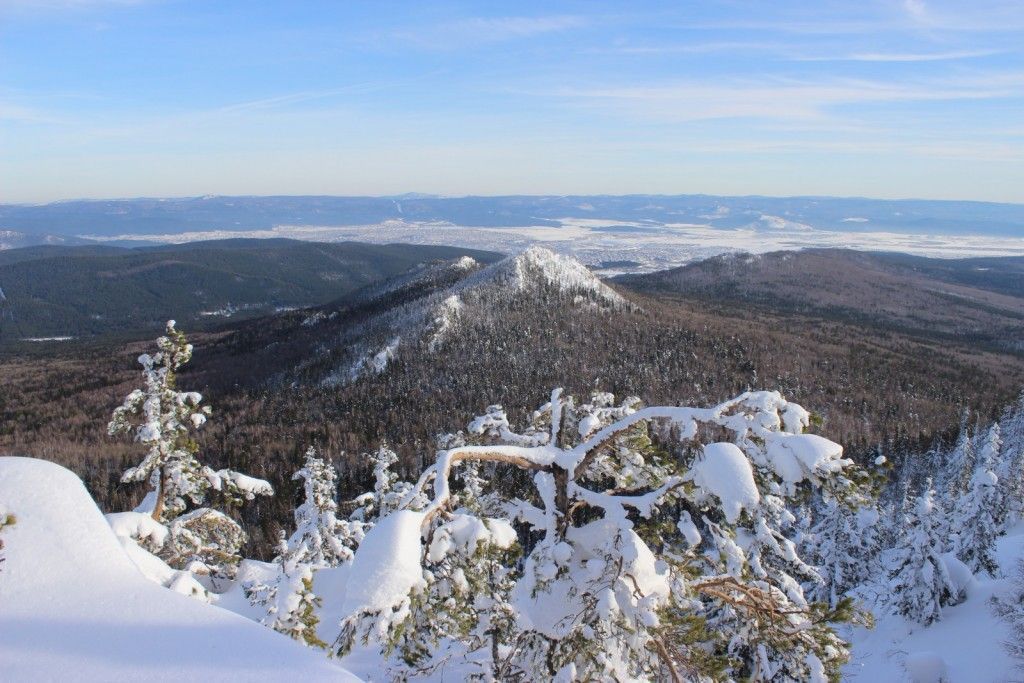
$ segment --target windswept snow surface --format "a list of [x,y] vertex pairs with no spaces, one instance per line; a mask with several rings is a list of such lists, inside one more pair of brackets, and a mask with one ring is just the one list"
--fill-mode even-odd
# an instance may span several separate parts
[[17,518],[17,524],[4,529],[6,562],[0,568],[0,678],[4,681],[295,681],[346,681],[359,679],[291,640],[233,613],[175,593],[148,580],[137,570],[77,476],[56,464],[28,458],[0,457],[0,500]]
[[[873,630],[858,628],[848,635],[853,645],[851,661],[843,668],[844,680],[893,683],[917,682],[926,683],[995,683],[1024,680],[1024,670],[1008,655],[1002,643],[1012,638],[1007,626],[994,615],[990,601],[991,597],[1009,594],[1012,580],[1005,578],[990,579],[979,574],[973,581],[958,575],[957,582],[967,584],[967,599],[959,605],[943,608],[941,619],[928,628],[876,610],[877,625]],[[997,558],[1003,576],[1013,576],[1017,561],[1024,556],[1024,526],[1019,526],[998,541]]]

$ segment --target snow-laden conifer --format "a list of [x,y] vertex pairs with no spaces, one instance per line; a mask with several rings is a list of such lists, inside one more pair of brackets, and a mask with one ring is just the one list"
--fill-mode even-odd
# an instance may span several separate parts
[[950,577],[942,557],[942,543],[937,531],[936,519],[935,492],[928,481],[928,488],[922,495],[914,500],[903,519],[904,530],[897,546],[889,552],[886,564],[889,574],[889,602],[893,609],[902,616],[926,626],[941,618],[942,607],[958,603],[962,598]]
[[[375,520],[385,516],[402,506],[421,506],[426,504],[427,499],[422,492],[416,491],[411,483],[399,480],[399,475],[392,469],[398,461],[398,454],[385,443],[371,453],[363,455],[373,464],[374,489],[357,498],[355,502],[357,506],[351,517],[354,522],[362,522],[369,528]],[[408,499],[411,495],[415,500]]]
[[994,556],[996,539],[1002,532],[1001,520],[1005,518],[1005,508],[995,471],[1001,447],[999,425],[995,422],[987,432],[986,439],[978,454],[970,486],[956,502],[951,528],[955,531],[954,553],[974,572],[983,571],[994,577],[999,567]]
[[975,444],[967,425],[969,413],[965,410],[961,423],[960,433],[954,446],[947,457],[943,472],[942,486],[937,489],[942,496],[954,501],[969,489],[975,466]]
[[336,566],[351,559],[353,548],[362,537],[361,528],[352,528],[360,525],[337,519],[338,508],[336,500],[336,472],[332,464],[317,456],[316,449],[311,447],[307,450],[303,468],[297,471],[292,478],[303,482],[304,499],[294,512],[296,528],[287,545],[291,548],[305,547],[302,561],[316,568]]
[[131,392],[114,412],[107,429],[111,435],[127,434],[146,448],[145,455],[139,464],[126,470],[122,477],[123,483],[148,481],[151,489],[136,511],[146,513],[169,530],[165,546],[158,551],[171,565],[218,577],[232,577],[240,559],[239,552],[246,539],[245,533],[235,521],[222,512],[202,506],[210,490],[219,491],[228,503],[237,504],[260,495],[271,495],[274,491],[268,482],[228,469],[216,471],[202,464],[197,457],[198,447],[191,434],[205,424],[211,412],[199,393],[179,391],[176,385],[176,372],[191,359],[193,348],[171,319],[166,326],[166,334],[156,339],[157,353],[140,355],[144,386]]
[[849,591],[864,584],[871,578],[875,562],[880,549],[876,526],[880,516],[872,504],[859,510],[852,510],[836,501],[825,504],[822,514],[812,531],[815,545],[812,555],[822,581],[818,590],[814,592],[814,597],[828,603],[833,609],[839,604]]
[[1022,392],[1015,403],[1004,412],[999,423],[1003,443],[997,473],[999,479],[1000,495],[1005,505],[1004,528],[1012,525],[1024,518],[1024,392]]

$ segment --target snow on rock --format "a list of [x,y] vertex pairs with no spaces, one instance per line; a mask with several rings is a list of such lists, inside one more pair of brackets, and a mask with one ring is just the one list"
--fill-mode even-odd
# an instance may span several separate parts
[[738,447],[731,443],[720,442],[705,445],[701,454],[686,477],[700,487],[720,500],[722,509],[729,523],[735,522],[744,509],[750,510],[756,508],[760,501],[760,497],[748,459]]
[[434,330],[427,346],[431,352],[436,351],[443,343],[457,323],[463,309],[464,305],[457,295],[450,295],[438,306],[434,320]]
[[381,350],[372,357],[369,362],[372,370],[377,374],[382,373],[386,368],[389,362],[394,358],[401,341],[400,337],[395,337]]
[[517,256],[500,262],[493,267],[495,280],[507,282],[517,291],[526,291],[541,286],[551,286],[565,292],[589,292],[608,303],[615,305],[624,305],[626,300],[604,283],[580,262],[570,257],[563,256],[543,247],[532,246]]
[[421,560],[422,551],[421,528],[424,518],[423,513],[406,510],[399,510],[380,520],[366,535],[355,554],[349,573],[348,587],[342,609],[343,615],[352,616],[362,612],[376,612],[391,609],[401,604],[412,590],[423,583]]
[[0,500],[19,517],[16,525],[4,529],[6,560],[0,574],[0,678],[6,681],[116,681],[120,680],[247,681],[297,680],[312,681],[356,680],[350,674],[288,638],[223,609],[195,601],[152,583],[139,572],[77,476],[56,464],[30,458],[0,457]]

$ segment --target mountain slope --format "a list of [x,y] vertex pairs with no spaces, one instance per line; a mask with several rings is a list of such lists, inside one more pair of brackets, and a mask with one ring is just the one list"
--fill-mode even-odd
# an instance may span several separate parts
[[469,254],[484,261],[493,261],[498,255],[455,248],[349,243],[323,244],[285,240],[226,240],[142,249],[114,249],[102,247],[38,248],[5,252],[0,257],[0,284],[6,299],[0,313],[0,341],[30,337],[85,336],[159,328],[167,318],[178,318],[185,327],[201,327],[236,316],[251,317],[280,309],[314,305],[328,301],[378,279],[395,275],[420,262]]
[[[770,301],[756,306],[675,292],[644,292],[600,281],[580,266],[541,249],[487,266],[461,258],[424,265],[350,293],[331,304],[225,324],[214,333],[194,333],[195,356],[179,377],[182,387],[203,391],[216,413],[199,435],[200,449],[213,467],[233,467],[270,480],[282,493],[250,514],[255,546],[264,551],[274,542],[277,526],[290,520],[291,474],[300,466],[306,447],[315,445],[342,465],[345,493],[361,493],[370,474],[360,454],[387,439],[411,471],[432,456],[435,435],[459,430],[490,404],[501,403],[514,421],[522,419],[557,386],[583,399],[596,389],[659,404],[711,405],[750,388],[777,389],[821,417],[820,433],[848,447],[850,454],[865,453],[880,443],[905,442],[920,450],[957,421],[965,405],[986,413],[1007,403],[1024,385],[1024,360],[1019,353],[937,331],[935,336],[863,325],[847,316],[830,318]],[[134,445],[109,441],[103,429],[111,411],[138,380],[135,359],[152,345],[146,341],[91,349],[70,348],[58,357],[18,356],[0,365],[0,433],[0,452],[29,453],[59,460],[85,474],[99,501],[113,509],[130,509],[138,492],[117,483]]]

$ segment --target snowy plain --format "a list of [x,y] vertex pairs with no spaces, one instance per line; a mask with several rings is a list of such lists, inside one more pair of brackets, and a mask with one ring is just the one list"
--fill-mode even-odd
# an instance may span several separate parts
[[392,220],[374,224],[346,226],[280,226],[263,230],[219,230],[158,234],[84,235],[96,241],[136,241],[140,243],[177,243],[230,238],[286,238],[321,242],[358,241],[383,244],[396,243],[447,245],[514,253],[539,244],[560,254],[570,256],[605,275],[646,272],[670,268],[729,252],[759,253],[806,248],[847,248],[874,251],[894,251],[937,258],[961,258],[971,256],[1018,256],[1024,254],[1024,239],[1003,236],[915,234],[865,230],[851,231],[824,230],[772,216],[762,216],[748,225],[728,229],[700,223],[656,224],[594,218],[562,217],[559,226],[487,227],[456,225],[451,223]]

